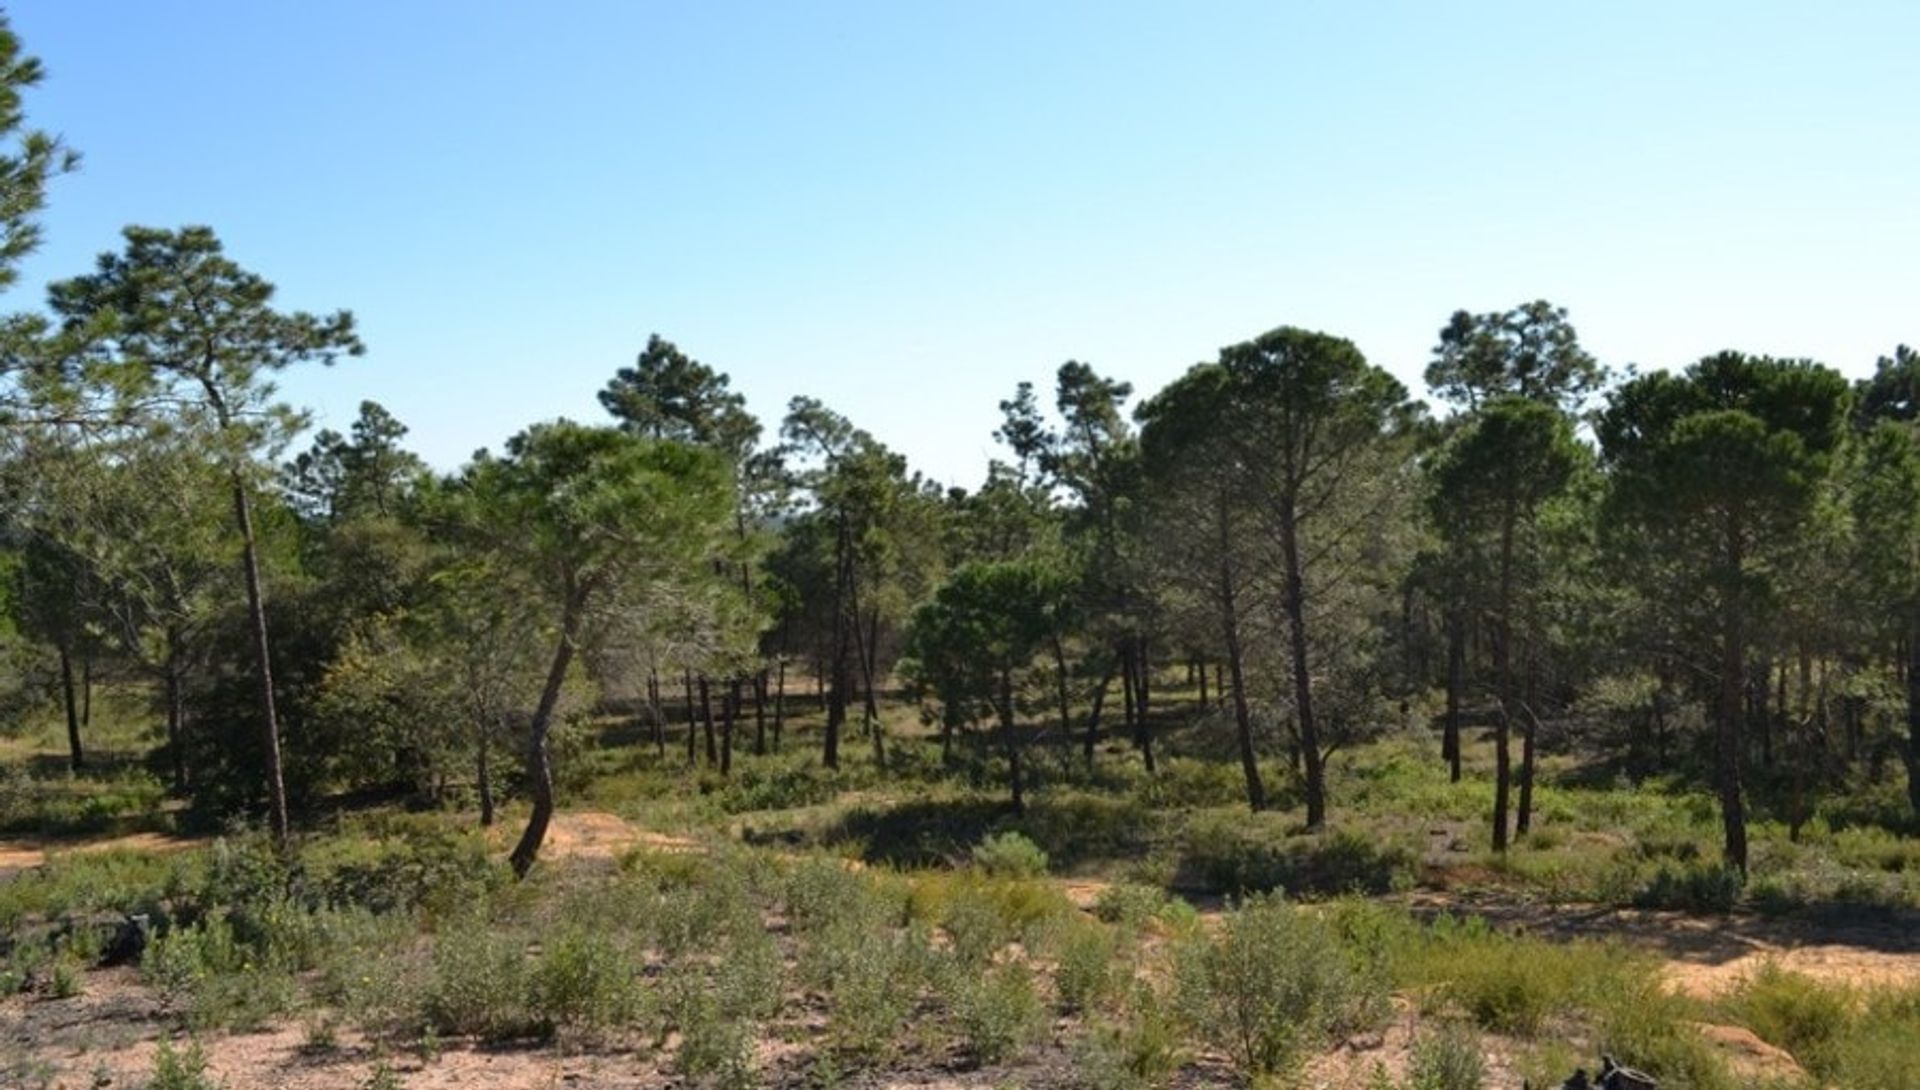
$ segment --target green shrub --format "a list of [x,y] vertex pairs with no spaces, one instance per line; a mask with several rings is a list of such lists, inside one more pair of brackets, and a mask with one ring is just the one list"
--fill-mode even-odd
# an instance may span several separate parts
[[143,975],[160,990],[164,998],[196,1028],[254,1029],[293,1008],[297,995],[291,968],[268,951],[239,941],[234,926],[218,915],[193,926],[173,928],[156,937],[142,962]]
[[1170,1083],[1181,1062],[1181,1031],[1171,1013],[1172,1005],[1156,994],[1148,984],[1136,984],[1125,1010],[1117,1020],[1096,1022],[1078,1050],[1083,1084],[1091,1090],[1159,1090]]
[[1854,997],[1846,990],[1827,986],[1802,974],[1787,972],[1769,961],[1723,1000],[1731,1016],[1764,1040],[1793,1054],[1802,1064],[1812,1069],[1831,1069],[1835,1042],[1847,1031],[1854,1011]]
[[1020,962],[1008,962],[976,975],[963,975],[952,999],[955,1018],[968,1051],[982,1064],[998,1063],[1015,1057],[1038,1038],[1046,1027],[1046,1016],[1030,970]]
[[1485,1061],[1477,1035],[1459,1026],[1449,1026],[1420,1036],[1414,1046],[1409,1069],[1409,1090],[1481,1090],[1485,1075]]
[[1385,985],[1358,972],[1330,927],[1275,898],[1257,896],[1226,917],[1217,935],[1198,934],[1185,939],[1176,952],[1177,1001],[1192,1031],[1231,1053],[1243,1069],[1255,1074],[1288,1070],[1332,1033],[1363,1025],[1384,1015],[1387,999]]
[[1295,897],[1385,893],[1411,884],[1417,857],[1404,846],[1392,843],[1383,844],[1351,830],[1307,836],[1288,836],[1271,822],[1247,822],[1244,818],[1198,822],[1188,831],[1181,863],[1182,881],[1222,893],[1241,894],[1283,891]]
[[1022,833],[1009,831],[985,838],[972,849],[973,865],[990,876],[1004,878],[1036,878],[1046,874],[1049,866],[1048,855]]
[[1620,1063],[1646,1071],[1660,1082],[1662,1090],[1732,1090],[1736,1086],[1717,1050],[1694,1028],[1700,1013],[1690,1000],[1664,990],[1656,975],[1650,974],[1638,981],[1595,990],[1592,996],[1600,1052],[1614,1056]]
[[1745,883],[1745,876],[1739,869],[1717,864],[1691,864],[1683,866],[1663,865],[1634,898],[1635,907],[1654,909],[1669,909],[1701,914],[1725,914],[1731,912],[1738,902]]
[[197,1041],[192,1041],[184,1052],[176,1051],[169,1040],[163,1039],[159,1043],[155,1054],[153,1074],[146,1086],[146,1090],[219,1090],[219,1085],[207,1073],[207,1063],[204,1051]]
[[1130,929],[1138,929],[1170,909],[1178,899],[1170,897],[1166,892],[1156,887],[1139,883],[1121,882],[1103,889],[1096,899],[1092,910],[1095,916],[1106,923],[1117,924]]
[[430,976],[423,1002],[425,1021],[438,1032],[455,1035],[474,1035],[491,1041],[547,1036],[552,1025],[532,1010],[531,963],[525,940],[516,935],[501,933],[484,920],[476,920],[464,926],[450,928],[440,933],[433,949]]
[[1117,943],[1114,933],[1104,926],[1083,922],[1071,922],[1058,928],[1053,938],[1056,960],[1055,984],[1061,1004],[1068,1010],[1086,1010],[1099,1004],[1111,993],[1116,982],[1115,958]]
[[532,967],[530,985],[532,1008],[549,1027],[599,1031],[629,1022],[637,1016],[639,1005],[639,965],[603,931],[576,925],[568,928],[552,941],[544,944]]

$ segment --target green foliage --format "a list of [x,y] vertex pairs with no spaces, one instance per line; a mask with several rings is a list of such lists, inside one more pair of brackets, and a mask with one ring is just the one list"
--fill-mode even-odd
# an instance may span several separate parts
[[1415,1042],[1409,1068],[1409,1090],[1481,1090],[1485,1077],[1485,1061],[1478,1035],[1461,1027],[1450,1025],[1424,1034]]
[[158,1044],[155,1055],[153,1073],[146,1085],[146,1090],[219,1090],[220,1085],[207,1073],[207,1057],[198,1041],[191,1041],[184,1052],[175,1049],[171,1041],[163,1038]]
[[1018,832],[1008,831],[986,838],[972,848],[973,865],[992,877],[1023,879],[1042,877],[1048,872],[1049,856],[1027,837]]
[[1046,1025],[1046,1012],[1037,992],[1032,972],[1022,962],[1010,961],[976,973],[961,973],[951,995],[953,1011],[963,1042],[976,1061],[987,1065],[1013,1059],[1039,1038]]
[[1725,914],[1731,912],[1739,901],[1747,878],[1740,869],[1717,864],[1688,863],[1679,866],[1663,865],[1633,899],[1636,906],[1641,908],[1672,909],[1705,914]]
[[1054,931],[1049,941],[1055,958],[1055,988],[1062,1004],[1067,1010],[1084,1011],[1100,1005],[1115,989],[1119,982],[1117,960],[1119,938],[1111,928],[1079,921],[1064,921]]
[[1243,817],[1197,820],[1188,830],[1181,862],[1182,882],[1223,893],[1257,893],[1284,891],[1295,897],[1333,896],[1355,893],[1384,893],[1410,884],[1415,859],[1412,853],[1396,843],[1384,843],[1352,830],[1305,836],[1288,836],[1272,823],[1250,822]]
[[1157,1090],[1170,1084],[1183,1057],[1183,1032],[1169,1000],[1144,983],[1136,983],[1123,1010],[1116,1019],[1095,1021],[1083,1043],[1079,1056],[1083,1084],[1092,1090]]
[[498,931],[480,918],[441,931],[434,944],[429,979],[423,995],[423,1014],[428,1025],[444,1035],[475,1035],[489,1041],[547,1037],[553,1027],[533,1005],[532,960],[523,937]]
[[1369,1024],[1385,1015],[1386,985],[1357,968],[1327,924],[1273,897],[1255,897],[1226,917],[1217,935],[1198,934],[1185,939],[1177,953],[1178,1004],[1194,1034],[1228,1051],[1244,1070],[1255,1074],[1290,1070],[1331,1034]]

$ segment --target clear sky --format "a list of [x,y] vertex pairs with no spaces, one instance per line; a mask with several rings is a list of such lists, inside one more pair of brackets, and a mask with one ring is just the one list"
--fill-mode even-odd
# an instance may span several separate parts
[[1075,357],[1150,391],[1223,345],[1286,323],[1341,333],[1414,386],[1445,315],[1545,297],[1569,308],[1588,346],[1609,363],[1675,366],[1722,347],[1822,359],[1856,376],[1920,328],[1920,2],[1411,3],[689,2],[14,0],[12,22],[49,71],[28,112],[84,152],[84,172],[57,182],[45,220],[48,238],[6,305],[37,306],[41,281],[83,271],[126,223],[214,225],[235,258],[279,283],[285,305],[356,312],[368,356],[283,382],[288,397],[343,428],[361,398],[379,400],[414,428],[413,444],[443,469],[542,417],[602,418],[593,394],[657,331],[731,376],[771,428],[793,394],[819,396],[944,481],[975,484],[991,451],[997,400]]

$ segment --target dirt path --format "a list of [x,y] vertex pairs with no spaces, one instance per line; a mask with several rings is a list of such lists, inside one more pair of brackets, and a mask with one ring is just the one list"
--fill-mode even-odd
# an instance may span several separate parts
[[49,856],[70,853],[88,854],[117,850],[145,853],[169,853],[182,851],[200,844],[204,841],[151,832],[143,832],[114,837],[83,841],[30,844],[17,841],[0,840],[0,876],[45,865]]

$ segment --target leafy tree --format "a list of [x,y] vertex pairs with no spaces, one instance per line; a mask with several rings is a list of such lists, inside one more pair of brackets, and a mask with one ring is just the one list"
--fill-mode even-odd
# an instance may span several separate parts
[[130,226],[124,252],[101,255],[94,273],[50,285],[50,304],[70,332],[93,335],[87,368],[121,396],[126,412],[161,413],[173,406],[179,423],[201,433],[227,469],[235,522],[242,549],[272,826],[276,837],[284,843],[289,829],[262,578],[249,483],[259,452],[275,450],[298,425],[298,415],[274,400],[269,375],[301,361],[333,362],[339,355],[363,352],[347,311],[324,317],[272,308],[273,285],[229,260],[210,228],[190,227],[175,231]]
[[971,719],[970,710],[955,714],[954,708],[991,708],[998,720],[998,732],[1008,765],[1011,800],[1016,811],[1025,811],[1018,695],[1038,657],[1051,648],[1065,625],[1071,583],[1060,572],[1035,562],[979,562],[961,566],[913,615],[907,638],[913,662],[945,704],[950,717]]
[[[1333,547],[1374,522],[1376,511],[1354,500],[1347,484],[1378,476],[1383,466],[1402,460],[1385,441],[1405,431],[1415,414],[1404,388],[1384,370],[1369,364],[1351,342],[1321,333],[1283,327],[1221,352],[1236,412],[1229,427],[1248,452],[1245,463],[1253,469],[1257,509],[1275,545],[1293,686],[1294,718],[1304,763],[1307,824],[1316,828],[1324,825],[1326,813],[1323,738],[1315,715],[1308,591],[1320,566],[1332,567]],[[1391,489],[1375,496],[1392,497]]]
[[1911,426],[1894,419],[1883,420],[1862,438],[1851,471],[1850,499],[1854,526],[1854,568],[1867,593],[1860,598],[1868,613],[1905,646],[1907,744],[1905,748],[1910,806],[1920,814],[1920,442]]
[[396,516],[403,501],[428,471],[423,460],[400,445],[409,429],[377,402],[363,401],[348,437],[329,429],[317,433],[310,448],[284,467],[282,479],[294,508],[307,519],[328,522],[363,515]]
[[[1551,404],[1510,396],[1487,403],[1449,445],[1433,470],[1436,486],[1432,499],[1435,520],[1456,556],[1481,556],[1472,569],[1491,572],[1494,670],[1500,714],[1496,735],[1496,772],[1492,845],[1504,851],[1508,844],[1511,773],[1510,735],[1512,722],[1521,713],[1512,663],[1518,603],[1516,582],[1533,574],[1518,567],[1542,506],[1566,488],[1579,464],[1579,454],[1568,418]],[[1528,762],[1522,776],[1530,787],[1532,742],[1529,726]],[[1524,709],[1530,724],[1534,709]]]
[[516,874],[524,875],[535,862],[554,810],[554,788],[548,736],[574,655],[591,640],[597,608],[627,598],[639,586],[698,581],[733,508],[725,463],[713,453],[674,441],[650,441],[615,431],[562,422],[537,426],[512,439],[503,458],[483,458],[470,467],[464,484],[470,495],[472,532],[494,562],[534,577],[554,635],[549,667],[528,727],[528,765],[533,803],[528,825],[510,857]]
[[1816,363],[1723,353],[1705,358],[1680,375],[1653,372],[1620,387],[1596,426],[1612,485],[1603,522],[1617,536],[1636,535],[1642,545],[1670,556],[1673,567],[1637,573],[1644,579],[1670,573],[1671,585],[1646,589],[1672,603],[1692,606],[1692,618],[1713,632],[1718,662],[1703,665],[1718,677],[1715,773],[1721,800],[1727,864],[1744,870],[1748,861],[1741,773],[1749,642],[1768,605],[1782,557],[1802,536],[1847,424],[1848,389],[1840,375]]
[[1442,399],[1473,409],[1501,396],[1516,396],[1573,410],[1606,382],[1606,371],[1581,346],[1565,309],[1536,300],[1504,312],[1477,314],[1456,310],[1443,330],[1425,375],[1426,384]]

